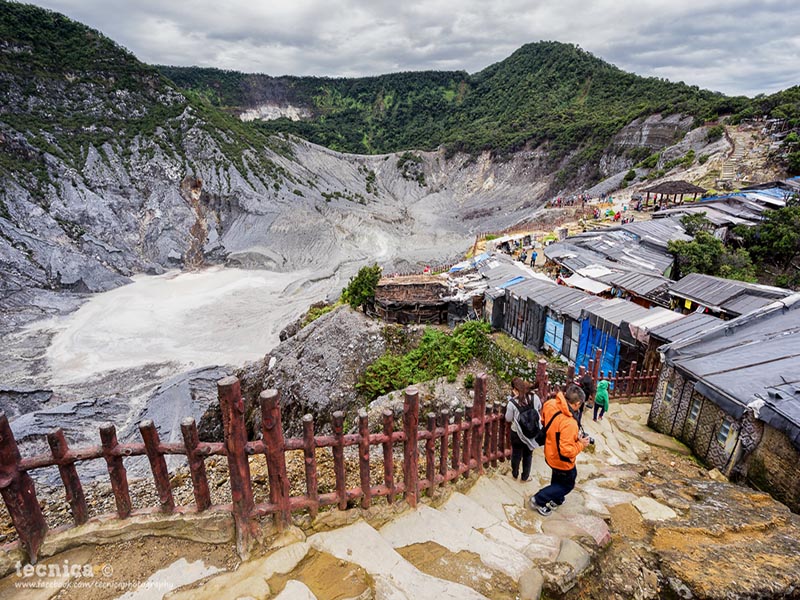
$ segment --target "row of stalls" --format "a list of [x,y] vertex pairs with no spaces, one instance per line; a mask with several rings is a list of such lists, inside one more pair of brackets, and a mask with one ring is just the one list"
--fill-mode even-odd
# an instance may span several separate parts
[[665,219],[671,220],[684,215],[701,214],[708,220],[711,232],[720,239],[726,240],[735,226],[751,226],[760,223],[766,211],[785,207],[792,198],[800,195],[800,176],[785,180],[769,182],[744,188],[737,192],[704,198],[697,202],[671,208],[654,213],[653,217],[656,222]]
[[502,330],[533,350],[549,350],[578,367],[587,366],[600,349],[602,354],[600,370],[610,373],[625,369],[634,361],[642,365],[648,347],[650,330],[665,323],[682,318],[682,314],[657,307],[649,309],[622,299],[606,299],[563,285],[559,285],[532,272],[528,275],[517,268],[500,260],[491,260],[481,270],[487,284],[484,308],[485,317],[495,329]]

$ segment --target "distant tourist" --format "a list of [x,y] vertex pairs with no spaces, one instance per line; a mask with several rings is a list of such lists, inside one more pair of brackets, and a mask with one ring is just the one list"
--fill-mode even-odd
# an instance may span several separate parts
[[582,418],[585,403],[591,403],[595,394],[595,384],[591,373],[587,371],[580,379],[577,383],[584,393],[585,400],[578,413],[577,419],[580,426]]
[[591,438],[581,435],[576,415],[585,399],[585,395],[579,386],[573,383],[568,385],[566,391],[557,393],[556,398],[545,403],[542,409],[542,420],[546,428],[545,459],[552,472],[550,485],[539,490],[529,501],[530,507],[544,516],[550,515],[554,509],[563,504],[566,497],[574,488],[577,475],[576,458],[591,442]]
[[[534,438],[541,425],[540,417],[542,406],[541,400],[532,390],[532,385],[517,376],[512,382],[512,393],[509,397],[505,417],[506,421],[511,424],[511,431],[510,435],[512,452],[511,463],[513,479],[521,475],[521,481],[526,482],[530,480],[530,475],[533,449],[539,447]],[[522,469],[520,474],[520,462]]]
[[597,388],[594,399],[593,420],[594,422],[601,421],[604,415],[608,411],[609,405],[609,396],[608,392],[609,386],[609,381],[605,380],[601,380],[597,385]]
[[535,266],[538,255],[538,253],[534,250],[531,254],[531,265],[532,267]]

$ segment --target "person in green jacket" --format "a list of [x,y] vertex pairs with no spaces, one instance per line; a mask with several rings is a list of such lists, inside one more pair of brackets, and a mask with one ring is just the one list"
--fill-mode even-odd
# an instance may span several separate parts
[[[609,382],[605,380],[602,380],[598,382],[594,400],[593,421],[597,421],[602,420],[603,416],[609,407],[609,396],[608,394]],[[599,415],[598,414],[598,409],[600,410]]]

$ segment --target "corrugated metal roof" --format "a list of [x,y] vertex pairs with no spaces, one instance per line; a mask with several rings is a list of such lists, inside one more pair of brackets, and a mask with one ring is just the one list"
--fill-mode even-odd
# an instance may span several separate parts
[[648,341],[650,333],[655,327],[681,319],[684,315],[659,307],[654,307],[648,311],[648,314],[638,319],[627,322],[631,335],[640,342],[645,343]]
[[612,299],[583,309],[582,318],[589,318],[591,323],[596,327],[602,327],[604,322],[614,326],[619,327],[622,321],[630,321],[638,319],[644,316],[648,313],[648,309],[622,299]]
[[659,292],[667,289],[672,282],[672,280],[661,276],[632,272],[626,273],[613,273],[600,277],[600,279],[616,287],[630,292],[639,296],[649,297]]
[[588,278],[578,274],[574,274],[568,277],[562,279],[569,286],[583,290],[593,294],[599,294],[610,290],[611,288],[608,284]]
[[[737,311],[736,307],[745,309],[749,306],[759,308],[759,302],[753,298],[761,297],[774,300],[789,295],[791,291],[778,288],[753,284],[696,273],[692,273],[670,286],[669,293],[674,296],[691,300],[716,311],[724,311],[736,315],[745,313]],[[738,303],[734,300],[743,295],[748,296]],[[761,307],[770,302],[761,302]]]
[[[755,400],[765,400],[770,406],[769,391],[784,386],[788,382],[797,381],[800,370],[800,353],[797,340],[800,335],[800,292],[781,300],[780,305],[766,307],[727,322],[722,322],[705,334],[676,341],[664,347],[667,362],[690,374],[698,383],[697,388],[703,390],[708,397],[736,416],[740,416],[746,406]],[[770,424],[787,432],[795,442],[796,447],[800,448],[800,398],[794,395],[780,401],[772,399],[773,410],[769,413]]]
[[732,314],[741,315],[763,307],[775,301],[775,298],[772,298],[745,293],[738,296],[732,300],[724,304],[725,311]]
[[699,313],[691,313],[678,320],[666,324],[660,325],[650,330],[651,337],[655,337],[662,341],[669,342],[685,339],[701,332],[706,331],[723,322],[722,320],[709,314]]

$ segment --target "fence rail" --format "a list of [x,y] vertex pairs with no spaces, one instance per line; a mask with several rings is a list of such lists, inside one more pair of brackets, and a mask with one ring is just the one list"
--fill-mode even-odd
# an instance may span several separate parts
[[[303,437],[284,438],[279,391],[266,390],[260,394],[261,439],[248,442],[244,417],[245,407],[238,378],[227,377],[217,382],[225,442],[200,442],[194,418],[186,418],[180,423],[184,443],[162,443],[154,423],[148,420],[138,424],[142,443],[119,443],[113,423],[99,427],[100,446],[70,448],[60,427],[46,435],[51,453],[22,458],[5,414],[0,414],[0,490],[21,546],[34,564],[49,530],[29,472],[54,466],[58,468],[75,526],[81,526],[91,518],[76,464],[103,459],[106,464],[116,508],[115,518],[126,519],[136,515],[202,513],[206,511],[232,512],[235,524],[237,550],[245,557],[252,541],[258,534],[258,517],[272,515],[278,529],[290,523],[293,511],[308,511],[314,518],[322,507],[335,506],[342,511],[355,502],[368,509],[377,497],[393,504],[400,496],[413,508],[422,493],[432,495],[437,488],[473,472],[481,474],[487,464],[494,466],[510,456],[509,427],[504,418],[504,403],[487,404],[487,377],[481,374],[475,380],[474,404],[451,412],[446,409],[426,415],[420,424],[418,391],[412,386],[405,391],[402,422],[397,424],[392,410],[383,411],[380,432],[370,432],[366,410],[358,412],[357,433],[344,434],[344,413],[333,412],[331,435],[316,435],[313,415],[305,415],[302,420]],[[124,459],[138,456],[147,456],[160,503],[156,506],[133,510]],[[195,504],[181,507],[174,502],[165,455],[186,455]],[[204,459],[214,456],[226,456],[229,475],[231,503],[212,505]],[[649,393],[654,388],[656,376],[636,373],[635,362],[627,376],[614,375],[612,397]],[[249,456],[264,455],[268,471],[268,501],[254,502]],[[287,472],[286,452],[303,452],[305,493],[293,496]],[[331,492],[320,493],[316,449],[331,448],[335,483]],[[359,486],[347,488],[347,466],[344,449],[357,446]],[[557,386],[550,387],[544,359],[537,363],[537,388],[541,397],[546,399]],[[382,462],[383,480],[372,481],[371,465]],[[402,446],[402,473],[395,473],[395,447]],[[593,360],[588,370],[596,376]],[[574,369],[570,369],[568,381],[575,377]],[[381,448],[374,456],[370,449]]]
[[[405,391],[402,421],[396,425],[393,411],[383,411],[381,432],[370,433],[366,410],[359,411],[357,433],[344,434],[344,413],[334,412],[331,435],[315,435],[313,416],[302,417],[303,435],[298,438],[284,438],[279,391],[266,389],[260,396],[261,440],[247,441],[240,381],[233,376],[218,381],[218,394],[223,417],[224,443],[200,442],[195,419],[187,418],[181,422],[183,444],[161,442],[153,421],[140,422],[141,443],[119,443],[115,426],[107,423],[100,428],[101,445],[81,448],[70,448],[60,427],[47,434],[51,453],[22,459],[7,417],[0,413],[0,490],[20,543],[33,564],[49,530],[29,472],[54,466],[58,468],[75,526],[83,525],[91,518],[76,464],[101,459],[106,462],[118,520],[153,513],[176,514],[224,511],[232,513],[235,522],[237,549],[244,555],[258,531],[257,517],[272,515],[279,529],[289,523],[293,511],[307,511],[315,517],[322,506],[335,506],[344,511],[352,502],[368,509],[376,497],[392,503],[400,497],[414,507],[423,493],[431,495],[438,487],[509,457],[508,427],[504,419],[504,406],[498,403],[486,405],[486,375],[476,377],[474,405],[463,409],[427,414],[420,425],[419,393],[413,386]],[[160,505],[133,510],[124,461],[126,457],[147,456]],[[165,455],[186,455],[195,499],[193,506],[177,506],[174,502]],[[227,457],[232,502],[212,506],[204,459],[213,456]],[[268,472],[268,500],[255,504],[248,457],[264,454]],[[302,451],[305,460],[305,494],[291,496],[285,452]],[[333,457],[335,484],[332,492],[320,493],[315,450],[330,447]],[[347,488],[347,466],[344,449],[352,446],[358,449],[358,486]],[[375,482],[371,479],[372,448],[380,448],[384,479]],[[402,473],[395,473],[394,450],[401,445],[403,450]]]

